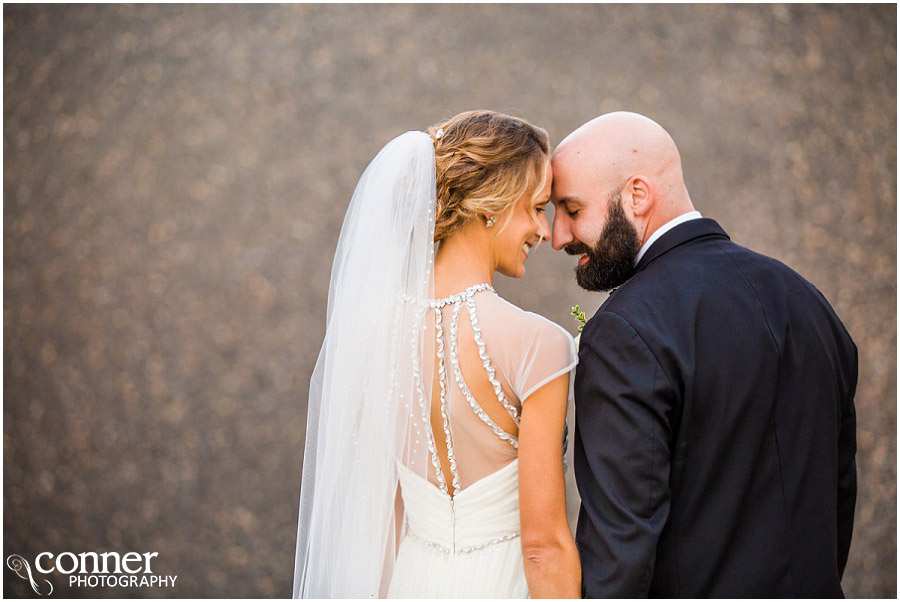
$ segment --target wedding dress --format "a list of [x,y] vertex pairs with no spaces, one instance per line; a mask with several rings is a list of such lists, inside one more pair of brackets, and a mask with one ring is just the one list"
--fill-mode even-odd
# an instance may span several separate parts
[[[406,521],[387,597],[410,598],[524,598],[529,595],[524,573],[520,536],[518,491],[517,428],[524,399],[547,382],[571,370],[577,361],[572,337],[555,324],[538,315],[524,311],[497,296],[492,287],[484,283],[450,297],[429,302],[425,320],[435,339],[436,359],[424,362],[424,375],[434,373],[433,400],[420,399],[423,408],[431,408],[430,423],[419,422],[431,456],[426,477],[398,460],[398,474]],[[478,398],[473,392],[475,388],[488,394]],[[500,426],[501,419],[513,428]],[[439,428],[428,428],[437,421]]]
[[434,148],[429,134],[409,131],[388,143],[366,168],[351,199],[336,250],[329,291],[325,338],[310,382],[294,576],[293,597],[314,598],[405,597],[525,597],[518,508],[518,419],[529,395],[554,378],[571,370],[577,362],[572,338],[556,324],[504,301],[485,283],[449,297],[435,300],[434,279],[436,186]]

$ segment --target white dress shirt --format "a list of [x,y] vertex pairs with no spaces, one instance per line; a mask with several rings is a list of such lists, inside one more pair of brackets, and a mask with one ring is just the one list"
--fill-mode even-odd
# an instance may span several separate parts
[[669,221],[655,231],[642,246],[639,251],[635,260],[635,266],[645,254],[651,245],[664,234],[676,226],[688,221],[701,218],[700,212],[695,210],[681,215]]

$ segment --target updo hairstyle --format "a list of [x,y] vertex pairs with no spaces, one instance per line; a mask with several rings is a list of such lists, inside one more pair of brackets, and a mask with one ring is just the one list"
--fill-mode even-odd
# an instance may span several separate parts
[[435,141],[437,200],[434,241],[441,241],[477,217],[491,215],[499,216],[513,207],[515,201],[536,184],[543,189],[546,161],[549,155],[549,138],[546,131],[521,119],[492,111],[480,110],[461,113],[445,122],[430,126],[427,131]]

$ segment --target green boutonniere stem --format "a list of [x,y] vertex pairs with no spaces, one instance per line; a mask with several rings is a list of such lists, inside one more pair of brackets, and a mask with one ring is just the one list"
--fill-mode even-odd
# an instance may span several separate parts
[[571,313],[579,322],[578,333],[581,333],[584,326],[587,320],[584,312],[580,311],[580,307],[576,304],[572,309]]

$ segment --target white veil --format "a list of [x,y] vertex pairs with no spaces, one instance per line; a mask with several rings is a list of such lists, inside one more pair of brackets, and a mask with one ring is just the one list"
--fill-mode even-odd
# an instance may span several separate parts
[[426,400],[430,398],[431,377],[420,379],[417,357],[431,357],[431,337],[424,337],[421,318],[425,301],[432,297],[436,192],[434,145],[427,133],[412,131],[396,137],[381,150],[364,171],[351,200],[336,249],[328,299],[326,335],[311,379],[293,587],[293,597],[318,598],[378,597],[385,596],[403,520],[395,459],[427,478],[427,431],[422,434]]

